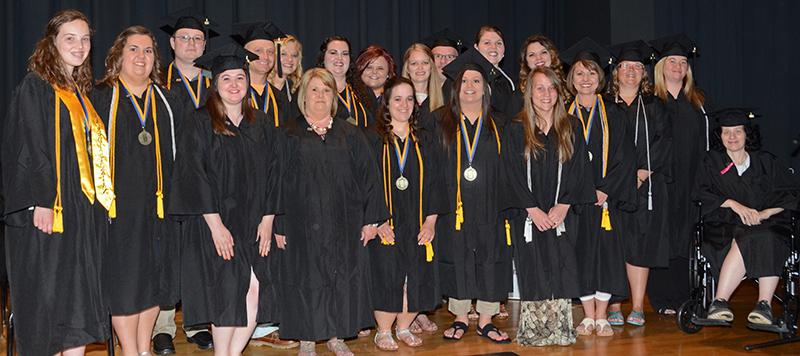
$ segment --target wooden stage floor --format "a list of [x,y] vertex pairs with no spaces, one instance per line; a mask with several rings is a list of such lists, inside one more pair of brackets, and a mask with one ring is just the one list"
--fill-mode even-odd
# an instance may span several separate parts
[[[441,332],[453,319],[444,307],[439,309],[432,318],[440,327],[440,331],[432,334],[423,334],[424,343],[422,347],[412,349],[399,342],[401,348],[395,352],[381,352],[374,345],[371,337],[347,341],[355,355],[482,355],[496,353],[500,355],[534,355],[539,354],[617,356],[664,355],[800,355],[800,343],[747,352],[742,348],[747,344],[769,341],[778,338],[775,334],[751,331],[745,327],[747,313],[752,309],[758,292],[753,282],[745,282],[733,297],[732,305],[736,318],[732,328],[706,327],[697,334],[687,335],[677,329],[674,317],[660,316],[647,306],[646,311],[647,324],[643,327],[624,326],[615,328],[616,335],[612,337],[578,337],[577,344],[567,347],[523,347],[516,344],[496,345],[475,335],[476,323],[472,322],[469,330],[462,341],[454,343],[443,341]],[[212,355],[212,351],[200,351],[192,344],[188,344],[180,330],[175,340],[178,355]],[[512,317],[506,321],[495,320],[496,325],[514,337],[516,332],[516,314],[518,310],[518,302],[510,302]],[[244,355],[295,355],[298,350],[275,350],[270,348],[249,346],[245,351]],[[90,346],[87,354],[93,356],[106,356],[105,346],[98,344]],[[331,355],[323,343],[319,343],[316,351],[321,355]],[[576,322],[582,319],[581,307],[576,306],[573,311]],[[623,310],[628,313],[630,305],[623,305]]]

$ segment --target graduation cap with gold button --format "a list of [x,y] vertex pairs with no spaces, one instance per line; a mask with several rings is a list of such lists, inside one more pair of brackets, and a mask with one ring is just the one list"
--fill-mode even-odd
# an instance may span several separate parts
[[231,37],[242,46],[254,40],[262,39],[275,42],[276,47],[276,69],[279,77],[283,77],[283,73],[280,53],[283,40],[288,36],[272,22],[254,22],[250,23],[241,23],[233,25],[233,33]]
[[638,40],[629,42],[617,44],[609,46],[609,50],[614,58],[614,63],[619,63],[625,61],[640,62],[644,64],[650,63],[651,61],[655,59],[655,51],[645,42],[641,40]]
[[459,53],[463,53],[466,49],[461,39],[454,33],[448,28],[444,29],[434,33],[427,37],[421,40],[420,43],[424,44],[431,49],[441,46],[455,48]]
[[480,72],[488,82],[492,82],[497,76],[501,75],[495,67],[474,47],[470,47],[467,51],[460,55],[449,64],[443,68],[444,75],[452,80],[456,79],[462,70],[467,67]]
[[210,70],[214,76],[231,69],[247,69],[247,64],[259,56],[247,50],[237,43],[229,42],[229,43],[211,51],[198,58],[195,62],[195,65]]
[[688,58],[698,57],[699,53],[695,43],[686,34],[678,34],[657,39],[650,41],[650,44],[658,54],[659,59],[669,56],[676,55],[684,56]]
[[576,43],[566,50],[560,53],[561,61],[570,66],[581,60],[590,60],[600,65],[600,67],[605,68],[612,63],[612,56],[608,49],[600,45],[589,37],[584,37]]
[[220,34],[211,29],[216,25],[205,16],[196,13],[190,8],[184,8],[172,13],[162,19],[163,25],[159,28],[172,37],[177,30],[184,28],[199,30],[205,34],[207,40],[217,36]]
[[753,120],[761,115],[756,114],[754,110],[750,108],[726,108],[711,113],[708,115],[715,119],[720,127],[729,127],[745,125],[746,126],[752,125]]

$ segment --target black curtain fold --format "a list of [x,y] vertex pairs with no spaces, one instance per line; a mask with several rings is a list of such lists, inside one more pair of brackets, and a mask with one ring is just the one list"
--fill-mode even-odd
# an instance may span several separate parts
[[[296,1],[234,0],[166,0],[111,1],[93,0],[23,0],[2,2],[0,18],[4,21],[0,42],[5,55],[0,58],[0,89],[4,94],[0,100],[0,110],[4,115],[11,91],[25,74],[26,62],[48,19],[59,9],[76,8],[86,13],[94,30],[92,60],[97,78],[103,75],[103,61],[114,38],[125,27],[136,24],[147,26],[156,33],[163,62],[171,60],[167,35],[158,30],[159,20],[167,13],[188,7],[207,14],[227,34],[232,23],[265,20],[271,20],[286,32],[297,35],[303,45],[303,64],[306,69],[315,65],[321,41],[331,34],[342,34],[351,40],[353,56],[369,44],[379,44],[388,49],[400,67],[405,49],[415,41],[445,27],[451,28],[468,45],[472,45],[475,34],[481,25],[492,24],[502,28],[506,42],[506,52],[502,67],[512,78],[516,78],[519,66],[520,45],[527,36],[538,33],[548,35],[562,50],[587,34],[601,43],[612,43],[644,36],[643,31],[656,37],[683,32],[697,41],[701,56],[694,62],[695,76],[716,107],[731,106],[751,106],[759,108],[764,117],[759,120],[767,149],[785,158],[794,147],[792,140],[800,134],[800,125],[793,115],[795,103],[790,93],[800,77],[795,64],[800,56],[800,48],[794,45],[800,35],[795,18],[800,11],[800,2],[785,0],[759,1],[733,0],[698,1],[694,0],[647,1],[648,5],[628,6],[629,0],[407,0],[300,0]],[[650,28],[640,18],[654,18]],[[630,20],[631,26],[619,22],[636,18],[640,21]]]

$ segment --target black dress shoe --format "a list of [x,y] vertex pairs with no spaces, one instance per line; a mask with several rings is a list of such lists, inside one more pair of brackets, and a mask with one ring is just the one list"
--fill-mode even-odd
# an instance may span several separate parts
[[175,347],[172,340],[172,336],[168,334],[164,333],[159,333],[153,337],[153,347],[155,354],[162,355],[174,354],[176,352]]
[[187,340],[191,343],[196,344],[199,349],[203,350],[207,350],[213,348],[213,339],[211,333],[207,331],[200,331],[191,337],[187,337]]

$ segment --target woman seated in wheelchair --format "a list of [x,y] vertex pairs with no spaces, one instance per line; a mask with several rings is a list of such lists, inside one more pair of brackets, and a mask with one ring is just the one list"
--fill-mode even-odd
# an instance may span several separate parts
[[708,318],[731,322],[734,316],[728,302],[731,295],[745,277],[758,280],[759,297],[754,309],[748,316],[748,322],[756,324],[769,324],[773,322],[770,303],[789,254],[790,210],[797,210],[798,202],[791,171],[770,153],[759,151],[760,139],[757,126],[752,122],[756,115],[747,109],[725,109],[712,114],[719,126],[712,134],[712,149],[705,158],[699,172],[699,192],[705,224],[702,251],[712,265],[712,271],[718,282],[715,300],[709,305]]

